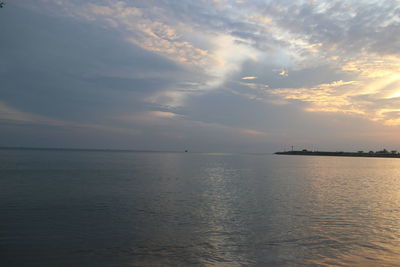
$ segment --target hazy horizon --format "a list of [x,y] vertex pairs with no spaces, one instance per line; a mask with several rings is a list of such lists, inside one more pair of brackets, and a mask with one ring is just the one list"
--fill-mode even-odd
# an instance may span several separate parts
[[118,149],[214,152],[246,152],[269,153],[290,148],[333,151],[399,150],[400,108],[400,3],[394,0],[378,1],[318,1],[238,0],[162,1],[158,0],[40,1],[6,1],[0,12],[0,21],[2,28],[0,47],[0,146],[47,147],[95,149]]
[[[382,150],[386,150],[390,154],[392,150],[398,153],[397,150],[393,150],[384,148],[381,150],[374,151],[372,150],[365,150],[351,151],[333,150],[331,151],[314,149],[310,150],[302,147],[284,147],[280,150],[272,151],[250,152],[242,151],[224,151],[208,150],[210,151],[202,150],[190,150],[186,149],[176,150],[152,150],[129,148],[120,148],[98,147],[71,147],[37,146],[0,146],[0,150],[22,150],[55,151],[82,151],[115,152],[150,153],[183,153],[206,154],[242,154],[265,155],[269,155],[276,154],[276,152],[288,152],[293,151],[297,152],[299,151],[306,150],[309,152],[322,152],[334,153],[336,152],[357,153],[361,152],[366,153],[371,152],[381,153]],[[340,155],[330,155],[336,157]],[[325,156],[323,155],[316,155],[319,156]],[[382,158],[387,158],[385,157],[379,157]]]

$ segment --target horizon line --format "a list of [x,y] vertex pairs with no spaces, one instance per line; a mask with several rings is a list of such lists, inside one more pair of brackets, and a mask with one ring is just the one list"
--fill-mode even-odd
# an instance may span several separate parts
[[275,154],[272,152],[233,152],[211,151],[206,152],[198,151],[191,151],[186,149],[182,150],[161,150],[139,149],[127,149],[105,148],[84,148],[52,147],[41,147],[19,146],[0,146],[0,150],[31,150],[54,151],[76,151],[99,152],[127,152],[125,153],[134,152],[160,153],[176,153],[209,154],[253,154],[257,155],[270,154]]

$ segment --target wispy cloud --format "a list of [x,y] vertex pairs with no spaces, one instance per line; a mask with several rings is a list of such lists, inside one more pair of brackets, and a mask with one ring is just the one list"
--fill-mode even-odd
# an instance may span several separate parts
[[281,70],[281,72],[280,70],[278,74],[281,76],[286,77],[288,76],[288,71],[286,70]]
[[91,123],[82,123],[78,122],[61,120],[52,118],[45,116],[30,113],[21,111],[0,102],[0,123],[14,124],[21,125],[29,126],[36,125],[48,126],[58,128],[80,128],[87,129],[98,130],[106,132],[119,133],[130,135],[135,135],[140,134],[140,131],[135,129],[118,127],[119,126],[106,125]]
[[240,79],[247,80],[253,80],[258,78],[254,76],[245,76],[247,77],[243,77]]
[[0,121],[8,123],[32,124],[46,125],[57,126],[61,126],[66,125],[66,123],[60,120],[55,119],[48,117],[21,111],[14,108],[2,102],[0,102]]
[[137,123],[149,126],[170,125],[173,127],[182,128],[180,127],[191,128],[197,128],[200,130],[206,130],[204,129],[213,130],[221,130],[225,132],[229,132],[234,135],[262,136],[266,137],[270,135],[270,133],[263,131],[258,130],[239,127],[218,123],[207,122],[199,120],[194,120],[184,116],[184,115],[166,111],[149,111],[145,112],[141,112],[132,114],[124,114],[113,118],[114,120],[121,121],[128,123]]

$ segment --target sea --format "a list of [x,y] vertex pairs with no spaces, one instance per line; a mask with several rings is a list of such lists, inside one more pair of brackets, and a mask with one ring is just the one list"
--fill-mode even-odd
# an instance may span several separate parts
[[111,151],[0,149],[0,266],[69,266],[305,266],[400,266],[400,159],[247,154]]

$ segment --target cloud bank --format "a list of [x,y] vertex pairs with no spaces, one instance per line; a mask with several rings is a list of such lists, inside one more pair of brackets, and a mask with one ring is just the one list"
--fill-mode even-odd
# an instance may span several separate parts
[[383,144],[396,145],[400,121],[400,3],[394,0],[380,1],[276,1],[203,0],[197,1],[119,1],[115,0],[93,1],[22,1],[8,3],[6,8],[1,11],[0,22],[4,25],[3,40],[0,45],[0,77],[2,84],[0,91],[0,125],[2,132],[3,145],[78,146],[103,146],[124,148],[180,150],[189,146],[199,150],[272,151],[285,144],[314,145],[328,148],[357,147],[367,144],[371,149]]

